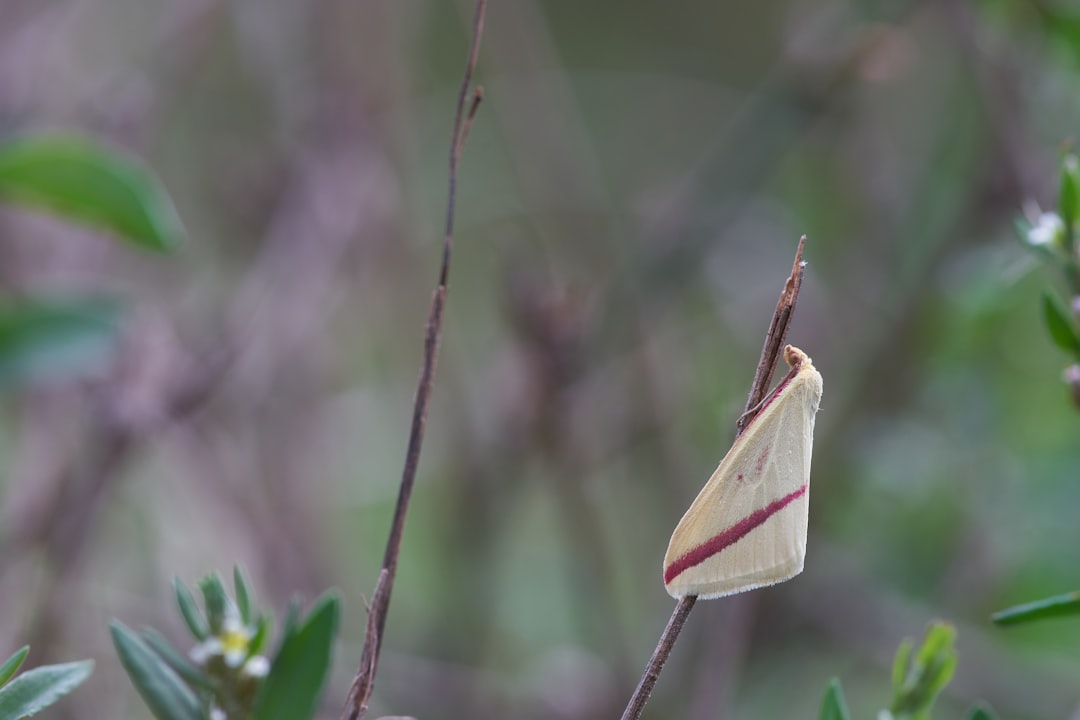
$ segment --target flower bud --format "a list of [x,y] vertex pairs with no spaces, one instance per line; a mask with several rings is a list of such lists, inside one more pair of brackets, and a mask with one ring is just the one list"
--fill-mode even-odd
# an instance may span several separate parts
[[1080,407],[1080,364],[1074,364],[1067,367],[1063,373],[1063,381],[1068,385],[1074,404]]

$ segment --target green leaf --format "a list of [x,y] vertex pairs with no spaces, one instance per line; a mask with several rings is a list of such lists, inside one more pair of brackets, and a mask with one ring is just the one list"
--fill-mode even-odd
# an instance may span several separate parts
[[1064,223],[1067,234],[1071,236],[1080,212],[1080,173],[1077,166],[1077,157],[1070,153],[1065,156],[1062,163],[1058,204],[1059,208],[1059,213]]
[[293,598],[287,607],[285,619],[283,625],[281,641],[275,654],[280,653],[282,646],[296,633],[299,622],[300,605],[298,600]]
[[907,674],[907,670],[913,648],[913,643],[909,638],[905,638],[901,642],[896,653],[893,665],[891,681],[894,692],[901,691],[904,685]]
[[68,220],[107,231],[135,245],[160,251],[171,250],[180,242],[183,232],[180,220],[169,197],[151,171],[132,155],[79,136],[69,135],[32,135],[10,140],[0,145],[0,200],[52,212]]
[[92,671],[94,663],[90,660],[38,667],[22,674],[0,689],[0,717],[13,720],[29,717],[51,705],[74,689],[86,679]]
[[230,603],[222,581],[217,574],[213,573],[200,581],[199,586],[202,591],[211,633],[219,636],[223,631],[226,609]]
[[256,629],[249,644],[249,655],[259,654],[265,646],[269,636],[270,628],[270,620],[265,616],[260,616],[255,623]]
[[[904,676],[902,686],[894,688],[889,710],[898,720],[909,718],[920,720],[929,717],[929,712],[938,695],[951,679],[955,671],[957,659],[955,648],[955,629],[950,625],[940,621],[931,624],[923,641]],[[911,653],[902,647],[897,656]],[[894,667],[894,681],[899,671]]]
[[997,720],[997,717],[990,708],[982,705],[977,705],[971,709],[966,717],[966,720]]
[[939,658],[949,655],[955,642],[955,630],[951,625],[940,622],[936,622],[931,625],[923,642],[917,653],[915,663],[918,668],[934,667]]
[[203,720],[204,716],[200,703],[193,692],[183,681],[146,643],[127,627],[117,621],[111,621],[110,628],[113,642],[122,663],[136,689],[157,720]]
[[287,636],[271,665],[270,671],[256,701],[253,720],[308,720],[314,716],[319,695],[329,669],[331,652],[339,617],[339,600],[328,593],[318,600],[304,622],[292,633]]
[[174,578],[174,587],[177,601],[182,617],[195,638],[201,642],[209,637],[209,629],[205,617],[196,602],[191,592],[179,578]]
[[928,666],[924,681],[920,687],[924,703],[920,710],[929,719],[929,711],[937,697],[944,689],[954,676],[958,660],[954,650],[950,655],[936,659],[933,663]]
[[208,690],[213,690],[215,686],[213,681],[199,668],[174,648],[163,635],[151,628],[144,628],[141,632],[142,639],[182,678],[190,684]]
[[98,297],[36,299],[0,301],[0,386],[19,386],[33,383],[92,376],[103,372],[116,349],[119,333],[121,305],[114,299]]
[[995,613],[991,618],[994,623],[1001,625],[1010,625],[1019,624],[1046,618],[1059,617],[1080,614],[1080,590],[1069,593],[1051,597],[1012,607]]
[[25,659],[29,651],[29,646],[27,645],[19,649],[0,666],[0,686],[6,683],[18,671]]
[[1042,298],[1044,320],[1051,337],[1055,344],[1060,348],[1076,356],[1080,356],[1080,341],[1074,324],[1066,310],[1062,307],[1059,301],[1050,293],[1044,292]]
[[241,619],[245,625],[251,623],[251,595],[247,583],[239,566],[234,566],[234,585],[237,605]]
[[842,692],[838,678],[833,678],[830,682],[826,690],[819,715],[819,720],[849,720],[849,713]]
[[1073,10],[1066,10],[1067,4],[1062,4],[1060,9],[1056,8],[1050,3],[1041,2],[1032,4],[1041,17],[1045,31],[1053,38],[1057,39],[1064,50],[1070,54],[1072,61],[1080,67],[1080,15]]

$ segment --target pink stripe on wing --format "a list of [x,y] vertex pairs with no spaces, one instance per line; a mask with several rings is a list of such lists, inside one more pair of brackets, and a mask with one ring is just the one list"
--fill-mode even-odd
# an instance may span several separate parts
[[684,571],[697,565],[743,538],[751,531],[764,523],[767,519],[781,510],[806,492],[808,486],[804,484],[798,489],[758,510],[684,554],[667,567],[664,572],[664,581],[666,585]]

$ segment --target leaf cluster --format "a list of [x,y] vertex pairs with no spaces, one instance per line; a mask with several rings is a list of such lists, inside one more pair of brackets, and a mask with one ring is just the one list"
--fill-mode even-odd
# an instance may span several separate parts
[[[297,602],[290,606],[277,647],[268,661],[260,655],[269,641],[270,618],[254,612],[249,586],[239,569],[234,570],[235,597],[230,597],[218,575],[211,575],[199,583],[204,605],[200,607],[191,591],[178,579],[173,586],[180,614],[197,645],[209,651],[191,653],[200,659],[194,661],[171,645],[160,633],[148,628],[136,632],[116,620],[110,626],[113,641],[122,664],[147,707],[158,720],[205,720],[216,712],[231,720],[311,719],[329,669],[332,646],[338,625],[339,599],[330,593],[318,599],[303,618]],[[229,658],[229,639],[239,633],[245,638],[235,658]]]
[[[933,705],[954,674],[957,662],[957,653],[955,647],[956,631],[949,623],[935,622],[930,625],[920,646],[916,649],[911,639],[903,639],[894,658],[891,678],[892,696],[888,705],[877,713],[876,720],[930,720]],[[848,720],[850,714],[838,679],[834,678],[826,689],[818,720]],[[994,720],[994,714],[986,707],[974,706],[965,716],[965,720]]]

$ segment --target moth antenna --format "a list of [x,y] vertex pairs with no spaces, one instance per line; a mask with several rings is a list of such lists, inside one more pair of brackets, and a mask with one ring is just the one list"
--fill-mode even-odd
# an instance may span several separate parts
[[747,410],[741,415],[739,417],[736,423],[737,427],[743,428],[748,418],[755,416],[763,407],[770,398],[771,394],[763,398],[755,405]]

